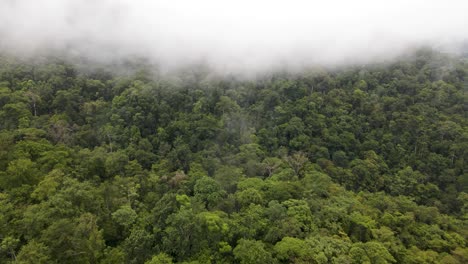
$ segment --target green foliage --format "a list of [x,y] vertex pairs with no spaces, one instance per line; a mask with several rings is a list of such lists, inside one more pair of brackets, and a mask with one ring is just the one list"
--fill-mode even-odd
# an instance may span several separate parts
[[213,179],[209,177],[205,176],[196,181],[194,188],[194,197],[201,200],[208,208],[212,208],[225,196],[225,192],[217,182]]
[[242,264],[265,263],[275,263],[270,252],[266,250],[264,245],[261,241],[241,239],[237,244],[233,251],[235,258]]
[[123,226],[128,227],[135,222],[136,218],[137,218],[137,214],[131,207],[127,205],[128,206],[123,206],[112,214],[112,217],[114,221]]
[[278,259],[282,260],[283,262],[296,263],[313,263],[314,259],[313,253],[310,245],[305,241],[301,239],[293,238],[289,237],[285,237],[273,247]]
[[32,240],[22,247],[18,254],[17,258],[17,262],[23,264],[45,264],[50,263],[50,259],[48,249],[43,243],[40,243],[34,240]]
[[77,66],[52,58],[28,62],[7,56],[0,56],[0,263],[349,263],[468,263],[468,180],[466,168],[468,141],[466,98],[468,65],[466,58],[452,57],[429,50],[422,50],[409,57],[382,65],[354,66],[331,70],[317,68],[295,73],[273,73],[253,79],[219,78],[199,67],[170,75],[158,74],[142,62],[129,63],[127,72],[118,74],[103,69],[80,72]]
[[168,255],[164,253],[160,253],[160,254],[153,256],[151,260],[146,262],[144,263],[146,264],[171,264],[173,263],[172,258]]

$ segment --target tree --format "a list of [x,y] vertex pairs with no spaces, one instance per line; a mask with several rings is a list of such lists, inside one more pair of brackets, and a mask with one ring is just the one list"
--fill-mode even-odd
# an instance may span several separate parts
[[291,156],[286,157],[285,159],[287,163],[294,171],[297,177],[298,176],[299,176],[301,171],[304,167],[306,163],[307,161],[308,163],[308,159],[303,152],[299,152],[297,153],[296,153]]
[[204,203],[207,208],[213,208],[226,194],[226,193],[216,181],[210,177],[204,176],[196,181],[194,188],[194,192],[195,198],[199,199]]
[[152,250],[154,242],[154,238],[151,233],[145,230],[138,227],[134,227],[124,241],[122,246],[127,256],[128,263],[142,263],[146,260],[150,258],[152,254]]
[[193,220],[197,218],[193,211],[189,208],[181,208],[179,211],[169,216],[166,221],[168,226],[164,230],[162,245],[164,251],[174,256],[179,262],[198,252],[202,246],[201,239],[201,226]]
[[3,238],[0,244],[0,248],[3,252],[7,252],[7,254],[9,254],[14,262],[17,262],[16,249],[17,248],[19,243],[19,239],[14,238],[10,236],[6,236],[8,237]]
[[112,212],[112,217],[114,221],[115,221],[119,224],[127,228],[129,228],[135,221],[137,217],[137,213],[129,206],[127,205],[123,205],[125,206],[121,206],[118,210],[113,213]]
[[368,242],[366,243],[358,243],[354,244],[350,250],[350,254],[352,258],[354,263],[383,263],[381,264],[390,263],[394,263],[397,261],[393,257],[381,243],[375,242]]
[[40,243],[34,240],[31,240],[25,245],[21,247],[21,249],[18,254],[17,259],[17,263],[24,264],[46,264],[51,262],[49,255],[48,248],[42,243]]
[[168,255],[164,253],[160,253],[157,255],[153,256],[151,260],[144,263],[147,264],[171,264],[173,263],[172,258]]
[[4,175],[0,180],[0,188],[7,189],[16,188],[14,187],[19,187],[24,184],[29,184],[31,185],[36,184],[40,176],[40,173],[37,168],[35,163],[29,159],[25,158],[19,158],[21,159],[14,160],[9,163],[7,170],[3,173]]
[[274,246],[274,250],[278,259],[291,263],[314,263],[314,258],[311,246],[303,240],[295,238],[289,237],[285,237]]
[[272,157],[268,157],[270,158],[265,158],[263,161],[263,165],[266,171],[268,177],[271,177],[274,172],[282,165],[282,161],[278,158]]
[[266,250],[264,245],[261,241],[242,239],[240,239],[237,244],[233,251],[235,258],[242,264],[266,263],[275,263],[271,253]]
[[236,186],[238,181],[244,177],[244,176],[241,169],[236,167],[230,166],[222,166],[222,167],[218,169],[215,173],[214,178],[226,192],[230,193],[234,193],[236,190]]

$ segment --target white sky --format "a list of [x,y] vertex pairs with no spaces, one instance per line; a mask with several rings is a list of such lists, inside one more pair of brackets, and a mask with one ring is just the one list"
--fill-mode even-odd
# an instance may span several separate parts
[[359,62],[392,57],[407,48],[419,45],[453,45],[468,40],[468,0],[326,0],[318,1],[286,0],[282,1],[274,0],[166,0],[0,0],[0,48],[22,54],[30,54],[42,50],[67,49],[72,52],[101,60],[132,55],[144,56],[167,66],[177,66],[202,60],[221,69],[234,70],[259,70],[283,64],[297,67],[315,64],[336,64],[348,62]]

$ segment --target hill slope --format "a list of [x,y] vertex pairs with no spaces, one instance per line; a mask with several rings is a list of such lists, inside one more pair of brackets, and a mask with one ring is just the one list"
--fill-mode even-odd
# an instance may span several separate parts
[[103,68],[82,73],[75,65],[54,59],[32,64],[3,56],[0,65],[0,263],[237,263],[468,263],[467,239],[468,179],[466,168],[468,141],[466,98],[468,65],[465,61],[430,51],[419,51],[411,58],[384,65],[359,66],[336,70],[316,69],[298,74],[278,73],[252,80],[214,77],[201,70],[191,70],[171,76],[157,76],[141,64],[134,73],[117,75]]

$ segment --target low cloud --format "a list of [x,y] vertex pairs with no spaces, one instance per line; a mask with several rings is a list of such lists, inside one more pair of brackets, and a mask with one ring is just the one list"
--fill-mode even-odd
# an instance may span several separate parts
[[363,63],[391,58],[411,48],[423,45],[439,47],[454,47],[468,40],[468,2],[464,0],[397,0],[301,1],[249,0],[225,1],[219,0],[173,1],[117,0],[0,0],[0,50],[28,56],[43,52],[64,52],[102,62],[134,56],[144,57],[167,69],[201,62],[206,63],[218,70],[230,72],[247,71],[263,71],[278,67],[298,68],[317,64],[326,65],[338,65],[346,63]]

